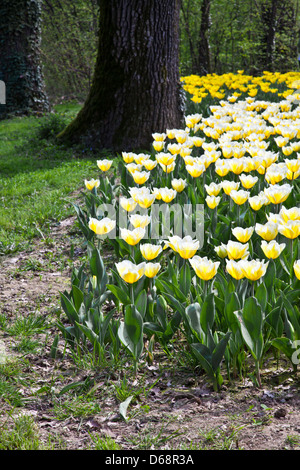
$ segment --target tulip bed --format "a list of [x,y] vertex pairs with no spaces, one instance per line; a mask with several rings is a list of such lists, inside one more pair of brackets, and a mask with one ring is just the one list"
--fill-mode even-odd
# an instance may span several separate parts
[[[215,390],[219,390],[226,376],[229,381],[249,375],[257,386],[261,386],[264,361],[270,357],[283,361],[292,374],[297,371],[300,339],[300,256],[298,240],[300,233],[299,183],[300,163],[300,112],[295,83],[299,78],[297,74],[265,74],[257,79],[241,73],[204,77],[191,76],[182,78],[188,101],[184,128],[153,134],[152,150],[144,153],[125,152],[113,159],[97,160],[94,178],[86,180],[82,205],[74,205],[87,249],[88,263],[73,271],[71,291],[61,293],[61,304],[70,324],[58,324],[62,333],[72,350],[82,354],[91,349],[102,364],[110,360],[117,364],[124,353],[131,357],[135,373],[145,361],[154,361],[157,346],[169,357],[184,351],[192,357],[194,366],[200,367],[211,381]],[[202,238],[192,236],[190,227],[201,227]],[[182,208],[182,219],[173,208]],[[158,216],[157,207],[164,210]]]

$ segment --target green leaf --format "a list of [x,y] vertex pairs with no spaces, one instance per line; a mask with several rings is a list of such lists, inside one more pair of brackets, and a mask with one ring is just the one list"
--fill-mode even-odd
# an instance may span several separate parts
[[201,308],[200,324],[204,332],[207,333],[208,329],[211,329],[214,323],[215,315],[215,308],[214,293],[210,293],[205,299],[205,300]]
[[125,309],[125,315],[124,322],[121,322],[118,331],[119,338],[124,345],[124,346],[128,348],[137,361],[140,356],[143,349],[143,322],[142,318],[140,314],[134,305],[127,305]]
[[201,309],[199,303],[195,303],[190,305],[185,309],[185,317],[187,318],[189,326],[198,341],[201,342],[202,331],[200,321]]
[[129,296],[118,286],[110,284],[108,284],[107,287],[110,291],[123,305],[127,305],[131,303],[131,300]]
[[142,318],[145,318],[145,316],[147,308],[147,294],[144,288],[139,294],[135,300],[135,305],[140,314],[141,314]]
[[231,332],[227,332],[218,343],[215,348],[212,354],[212,366],[215,372],[218,369],[225,353],[225,350],[231,336]]
[[182,293],[187,297],[190,291],[191,283],[191,270],[189,265],[187,261],[185,260],[184,264],[180,272],[179,279],[179,286]]

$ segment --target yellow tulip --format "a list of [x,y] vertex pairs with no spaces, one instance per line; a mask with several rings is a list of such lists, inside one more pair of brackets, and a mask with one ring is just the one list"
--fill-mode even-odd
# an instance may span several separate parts
[[283,202],[286,201],[290,194],[292,190],[292,186],[288,184],[278,185],[280,184],[276,184],[274,185],[264,189],[264,192],[270,202],[274,204],[278,204]]
[[255,230],[258,235],[265,240],[268,241],[275,239],[278,233],[278,224],[270,221],[263,225],[257,223],[255,226]]
[[258,177],[253,177],[252,175],[248,175],[242,174],[239,176],[240,182],[241,180],[242,186],[246,189],[250,189],[255,185],[258,180]]
[[97,188],[99,187],[100,182],[97,178],[97,180],[93,179],[89,180],[85,180],[85,185],[88,190],[92,190],[94,187]]
[[227,180],[223,180],[221,184],[224,192],[225,192],[226,195],[230,195],[231,191],[234,190],[238,190],[240,183],[238,182],[231,181]]
[[113,162],[114,161],[105,159],[106,160],[97,160],[97,165],[100,170],[104,172],[109,170],[111,167]]
[[229,241],[224,247],[226,248],[227,254],[229,259],[237,260],[242,258],[243,259],[249,255],[248,248],[249,250],[249,243],[247,243],[243,244],[239,242]]
[[168,203],[172,201],[176,196],[177,194],[176,190],[165,187],[160,189],[160,195],[163,202]]
[[162,251],[162,247],[159,245],[155,245],[148,243],[147,243],[140,246],[140,250],[142,255],[147,261],[151,261],[157,257]]
[[143,162],[143,165],[147,171],[150,171],[154,169],[157,165],[157,161],[152,160],[148,159]]
[[284,225],[280,225],[278,226],[278,230],[281,234],[287,238],[292,239],[293,239],[297,238],[300,234],[300,220],[288,220]]
[[145,228],[150,223],[151,219],[148,215],[132,214],[129,219],[131,224],[135,227],[133,228],[139,228],[137,227]]
[[138,227],[133,230],[129,230],[124,228],[120,228],[120,235],[122,239],[126,241],[129,245],[133,246],[137,244],[145,235],[145,228],[139,227]]
[[94,218],[90,218],[89,221],[89,228],[98,235],[102,235],[107,234],[112,231],[115,227],[117,222],[109,218],[106,217],[99,221],[98,219]]
[[133,162],[128,164],[127,163],[126,168],[129,172],[129,173],[133,175],[133,173],[137,171],[140,172],[142,171],[142,165],[137,164]]
[[265,261],[255,260],[242,260],[241,264],[241,268],[246,278],[252,281],[256,281],[265,275],[268,265],[269,262],[265,263]]
[[294,263],[293,268],[296,276],[300,281],[300,260],[296,260]]
[[128,164],[132,163],[134,160],[134,153],[130,152],[122,152],[122,157],[125,163]]
[[206,257],[201,258],[201,257],[197,256],[197,255],[190,259],[189,260],[189,261],[197,276],[201,279],[207,281],[211,280],[216,274],[219,266],[221,262],[214,262]]
[[120,204],[123,209],[128,212],[129,212],[133,211],[136,207],[137,206],[137,202],[135,202],[133,198],[130,198],[120,197]]
[[166,133],[153,133],[152,136],[155,141],[160,142],[164,141],[167,135]]
[[143,187],[141,188],[131,188],[129,191],[131,196],[138,205],[142,208],[146,209],[150,207],[152,205],[156,198],[155,194],[151,194],[149,188]]
[[249,204],[253,210],[258,211],[264,204],[265,206],[266,200],[265,201],[266,197],[265,198],[257,195],[258,196],[249,197],[248,201],[249,203]]
[[194,240],[189,236],[187,236],[181,239],[178,239],[177,247],[177,251],[182,258],[184,259],[188,259],[194,256],[197,251],[199,248],[199,242],[198,240]]
[[132,176],[135,182],[135,183],[140,185],[143,184],[149,179],[150,173],[145,171],[134,171],[136,172],[132,173]]
[[154,150],[158,152],[162,151],[164,148],[164,142],[162,141],[153,141],[152,145],[153,145]]
[[145,276],[149,278],[154,278],[160,269],[161,267],[160,263],[154,263],[148,262],[150,263],[146,263],[145,272]]
[[232,229],[232,232],[236,239],[241,243],[247,243],[251,237],[254,231],[254,227],[250,227],[244,229],[240,227],[236,227]]
[[157,162],[165,166],[169,166],[170,165],[175,161],[176,157],[176,155],[173,155],[169,153],[160,152],[162,153],[157,154],[155,158],[156,158]]
[[289,170],[293,173],[295,173],[299,171],[300,169],[300,161],[299,159],[295,159],[289,160],[290,159],[285,159],[285,163],[288,169]]
[[249,192],[248,192],[244,190],[231,190],[230,195],[230,196],[236,204],[241,205],[245,203],[248,200],[249,196]]
[[226,269],[227,271],[234,279],[239,280],[244,278],[245,276],[241,266],[241,263],[244,261],[242,260],[237,261],[233,260],[226,260]]
[[220,202],[221,198],[218,196],[207,196],[205,199],[205,200],[207,204],[210,209],[215,209],[213,208],[217,207]]
[[150,155],[148,154],[141,153],[139,154],[134,154],[134,160],[136,164],[140,165],[144,165],[144,163],[150,159]]
[[180,179],[173,179],[171,182],[172,188],[179,193],[183,191],[187,185],[186,180]]
[[174,161],[169,165],[164,165],[161,163],[159,163],[159,164],[165,173],[169,174],[170,173],[174,170],[175,166],[175,161]]
[[146,264],[147,263],[143,262],[137,265],[128,260],[125,260],[119,263],[116,263],[116,267],[119,274],[122,279],[126,282],[132,284],[138,281],[145,273]]
[[181,145],[176,143],[171,143],[173,144],[168,144],[167,147],[168,152],[169,152],[174,156],[175,156],[180,153],[181,149]]
[[283,205],[282,207],[279,214],[285,223],[286,222],[289,220],[300,220],[300,208],[298,207],[293,207],[289,209],[286,209]]
[[281,253],[285,247],[285,243],[280,244],[278,243],[274,240],[273,240],[268,243],[266,241],[262,241],[261,246],[262,249],[266,257],[270,259],[276,259]]
[[221,184],[217,184],[213,182],[209,185],[205,185],[206,192],[207,192],[209,196],[218,196],[222,188],[222,186]]
[[186,169],[189,174],[194,178],[199,177],[205,171],[205,167],[203,164],[199,165],[200,164],[195,164],[193,165],[186,165]]

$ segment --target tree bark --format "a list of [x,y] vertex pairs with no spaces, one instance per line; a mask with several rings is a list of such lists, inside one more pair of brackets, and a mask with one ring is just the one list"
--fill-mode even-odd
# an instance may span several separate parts
[[183,108],[179,72],[179,22],[180,0],[100,0],[100,26],[98,54],[90,92],[83,107],[73,122],[58,137],[72,143],[82,141],[95,148],[118,150],[146,149],[152,141],[152,132],[164,132],[167,128],[180,127],[183,119]]
[[45,92],[40,55],[41,29],[41,5],[40,0],[1,0],[0,11],[0,79],[6,84],[6,105],[1,107],[1,117],[4,118],[11,114],[25,114],[39,112],[49,111],[49,103]]
[[198,59],[200,73],[204,75],[211,73],[210,52],[209,33],[211,20],[210,19],[210,0],[202,0],[201,11],[201,24],[200,29],[198,46],[199,56],[199,61]]

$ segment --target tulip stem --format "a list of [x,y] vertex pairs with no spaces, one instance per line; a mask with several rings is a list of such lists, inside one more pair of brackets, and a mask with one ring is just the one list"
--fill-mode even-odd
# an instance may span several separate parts
[[134,293],[134,291],[133,284],[130,284],[130,296],[132,304],[133,305],[135,304]]

